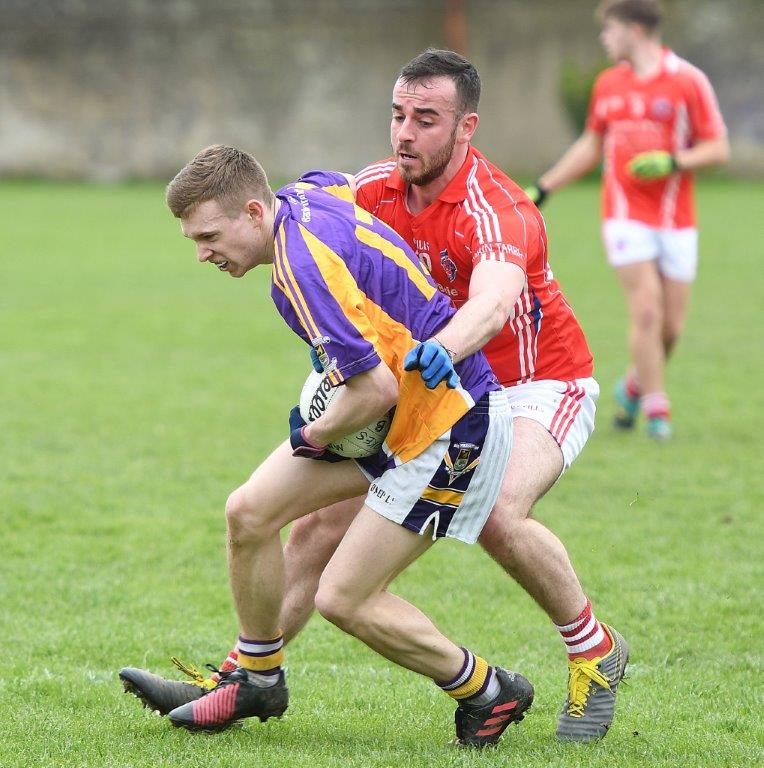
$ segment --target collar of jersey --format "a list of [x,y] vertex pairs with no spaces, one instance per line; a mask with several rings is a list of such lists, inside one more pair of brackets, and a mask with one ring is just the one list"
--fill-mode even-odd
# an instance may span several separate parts
[[632,81],[639,85],[652,82],[663,76],[669,69],[669,61],[677,55],[667,46],[663,46],[660,67],[656,74],[648,78],[638,78],[634,70],[630,64],[624,61],[624,63],[628,70]]
[[291,209],[289,203],[282,195],[288,194],[284,192],[285,188],[281,188],[276,194],[279,205],[274,217],[273,230],[274,234],[278,232],[279,227],[283,221],[288,215]]

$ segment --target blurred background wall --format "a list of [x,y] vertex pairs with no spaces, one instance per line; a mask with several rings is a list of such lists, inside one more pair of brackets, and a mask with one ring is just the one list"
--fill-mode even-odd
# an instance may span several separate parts
[[[390,93],[398,69],[427,45],[461,47],[479,68],[483,79],[481,122],[476,144],[512,174],[533,175],[553,161],[578,132],[576,122],[593,75],[604,63],[593,18],[593,0],[202,0],[0,0],[0,175],[103,180],[169,177],[199,149],[213,142],[231,143],[255,153],[273,177],[290,177],[316,166],[353,171],[387,154]],[[764,2],[760,0],[665,0],[668,18],[664,36],[677,52],[705,70],[717,91],[733,142],[732,172],[764,176]]]

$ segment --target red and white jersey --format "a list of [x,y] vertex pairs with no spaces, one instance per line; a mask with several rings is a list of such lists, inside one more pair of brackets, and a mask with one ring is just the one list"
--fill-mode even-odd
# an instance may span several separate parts
[[636,154],[652,150],[664,150],[673,153],[691,146],[697,141],[725,136],[726,130],[712,86],[704,73],[668,49],[664,49],[660,72],[651,78],[639,79],[629,63],[623,62],[606,70],[595,80],[586,128],[604,137],[604,180],[602,202],[603,218],[636,220],[654,227],[671,229],[695,226],[695,215],[692,191],[692,173],[679,171],[659,180],[639,180],[628,174],[627,165]]
[[554,278],[548,262],[547,236],[542,216],[519,187],[471,146],[464,164],[438,198],[419,214],[413,216],[406,206],[407,186],[398,173],[394,158],[368,166],[357,175],[357,203],[397,231],[413,248],[436,282],[440,291],[450,297],[457,309],[467,301],[473,267],[484,260],[505,261],[519,265],[526,273],[525,286],[504,328],[483,349],[494,372],[504,387],[539,379],[569,380],[592,376],[592,358],[583,331]]

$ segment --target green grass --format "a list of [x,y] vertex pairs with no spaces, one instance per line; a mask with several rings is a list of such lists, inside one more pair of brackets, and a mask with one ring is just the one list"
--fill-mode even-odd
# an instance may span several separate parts
[[237,282],[195,263],[192,246],[182,239],[157,186],[99,187],[13,183],[1,184],[2,238],[0,321],[0,517],[3,535],[0,562],[0,766],[55,766],[489,766],[744,766],[757,763],[764,747],[761,690],[762,487],[760,450],[764,407],[760,311],[764,303],[759,225],[764,188],[754,183],[701,182],[702,265],[685,336],[669,372],[678,437],[668,446],[653,446],[641,432],[627,436],[610,431],[610,388],[625,364],[623,301],[600,250],[594,185],[586,184],[558,194],[546,207],[554,267],[590,338],[603,391],[597,430],[578,463],[538,506],[537,513],[565,542],[601,617],[615,624],[631,642],[633,662],[613,730],[602,744],[558,745],[552,735],[564,692],[565,670],[561,644],[545,616],[479,549],[443,542],[395,583],[395,589],[430,613],[450,636],[498,662],[525,672],[537,688],[531,715],[491,753],[473,754],[450,750],[452,705],[431,683],[392,667],[317,617],[287,652],[292,703],[285,719],[208,738],[175,730],[122,694],[115,672],[127,663],[169,673],[172,653],[197,663],[221,660],[237,630],[224,569],[222,502],[285,433],[286,417],[309,366],[305,349],[279,320],[269,300],[267,270]]

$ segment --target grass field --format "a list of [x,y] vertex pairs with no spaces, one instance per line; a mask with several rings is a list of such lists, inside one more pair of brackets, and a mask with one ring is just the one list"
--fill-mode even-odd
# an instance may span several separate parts
[[178,731],[122,694],[115,672],[126,664],[171,674],[170,654],[197,663],[222,661],[236,630],[224,564],[224,499],[285,434],[286,418],[309,366],[306,350],[279,320],[269,301],[267,269],[236,282],[197,262],[164,205],[160,186],[94,187],[13,183],[0,185],[3,258],[0,262],[0,517],[3,535],[0,562],[0,764],[3,768],[63,766],[263,766],[524,766],[746,766],[761,763],[764,741],[762,721],[761,616],[763,548],[761,435],[764,428],[763,284],[760,220],[764,186],[709,180],[700,184],[702,265],[686,334],[669,374],[678,436],[669,446],[651,445],[642,432],[626,435],[612,432],[610,390],[625,363],[623,302],[600,251],[595,186],[585,184],[559,194],[546,208],[554,268],[590,337],[603,390],[597,430],[578,463],[538,506],[537,513],[566,543],[599,615],[619,628],[633,647],[630,683],[621,689],[617,721],[604,743],[561,746],[552,735],[565,691],[563,646],[543,613],[477,548],[442,542],[393,586],[430,613],[449,635],[489,658],[526,674],[536,685],[536,702],[525,722],[509,731],[497,751],[462,753],[445,746],[452,733],[452,705],[431,683],[392,667],[317,617],[287,652],[292,703],[285,719],[209,737]]

